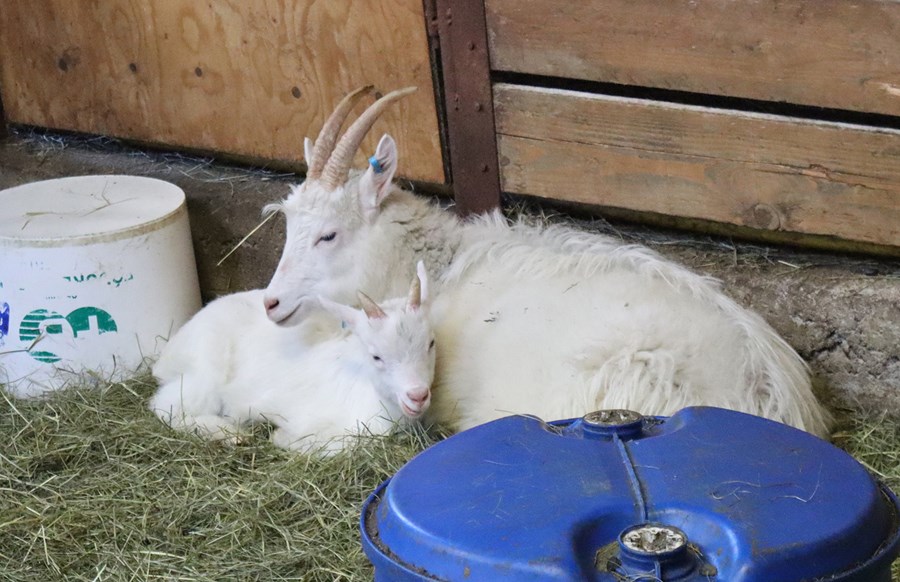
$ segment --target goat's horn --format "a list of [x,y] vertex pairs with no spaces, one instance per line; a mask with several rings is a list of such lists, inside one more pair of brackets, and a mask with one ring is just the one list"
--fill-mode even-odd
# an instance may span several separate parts
[[417,309],[421,306],[421,285],[419,279],[417,275],[412,282],[408,298],[408,304],[410,308]]
[[417,87],[407,87],[387,94],[374,103],[358,117],[341,138],[334,149],[323,171],[323,183],[327,189],[334,189],[346,179],[354,156],[365,136],[385,109],[393,102],[416,91]]
[[374,85],[365,85],[346,95],[340,102],[331,114],[323,126],[315,142],[311,159],[306,161],[308,165],[307,178],[312,179],[318,179],[335,145],[341,128],[349,113],[361,98],[373,89]]
[[362,308],[366,315],[370,319],[381,319],[386,317],[386,313],[371,298],[361,291],[358,291],[358,298]]

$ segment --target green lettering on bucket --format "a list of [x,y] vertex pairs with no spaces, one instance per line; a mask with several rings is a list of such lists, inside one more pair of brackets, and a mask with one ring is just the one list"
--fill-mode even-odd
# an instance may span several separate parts
[[[84,307],[75,310],[65,317],[71,325],[76,338],[80,333],[91,331],[94,326],[99,334],[117,331],[117,326],[110,314],[103,310],[95,307]],[[92,318],[95,322],[92,326]]]
[[[38,309],[30,312],[24,316],[19,328],[19,337],[22,342],[34,342],[43,333],[47,335],[63,334],[63,326],[58,323],[47,324],[48,321],[61,320],[66,320],[63,316],[56,312],[44,309]],[[35,359],[40,362],[47,363],[53,363],[62,359],[52,352],[42,351],[31,351],[27,352]],[[41,331],[42,323],[44,329]]]
[[36,360],[43,363],[54,363],[60,361],[61,358],[55,354],[51,352],[43,351],[30,351],[29,354]]
[[[43,335],[59,335],[66,332],[66,326],[62,324],[64,320],[71,329],[75,338],[86,336],[88,332],[94,332],[98,335],[118,331],[116,322],[108,312],[96,307],[89,306],[76,309],[64,317],[57,312],[45,309],[36,309],[24,316],[19,328],[19,337],[21,341],[30,343],[34,347],[34,342]],[[48,351],[28,350],[29,354],[36,360],[43,363],[55,363],[62,359],[57,355]]]
[[[36,309],[24,316],[19,329],[19,336],[21,341],[31,342],[38,338],[41,333],[41,325],[49,320],[63,320],[66,318],[56,312],[43,309]],[[44,326],[44,334],[59,334],[63,332],[63,328],[61,324],[50,324]]]

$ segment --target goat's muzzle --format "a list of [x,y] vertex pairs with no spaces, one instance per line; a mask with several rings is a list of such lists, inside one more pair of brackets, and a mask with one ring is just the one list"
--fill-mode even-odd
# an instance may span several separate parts
[[400,404],[404,415],[410,418],[417,418],[423,414],[428,408],[430,404],[430,391],[427,387],[423,388],[421,387],[408,390],[400,400]]
[[278,297],[265,295],[263,301],[267,317],[276,324],[282,326],[287,326],[292,325],[291,321],[298,312],[303,302],[298,302],[292,309],[290,305],[283,304]]

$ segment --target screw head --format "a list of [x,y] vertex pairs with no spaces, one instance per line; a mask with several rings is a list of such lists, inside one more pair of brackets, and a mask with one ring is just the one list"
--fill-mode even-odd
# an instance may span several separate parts
[[644,426],[643,416],[639,413],[629,410],[612,409],[596,411],[583,416],[580,422],[585,438],[600,438],[605,439],[616,438],[627,440],[638,438],[642,435]]
[[583,417],[583,422],[594,426],[603,427],[611,427],[631,424],[639,421],[644,417],[639,413],[623,409],[611,409],[609,410],[602,410],[589,413]]
[[690,550],[688,538],[684,531],[676,527],[659,523],[643,523],[625,529],[618,537],[620,568],[618,572],[632,579],[644,579],[645,573],[655,573],[661,580],[694,580],[699,564],[695,554]]
[[653,556],[668,555],[687,546],[687,536],[680,529],[670,526],[655,524],[643,524],[626,529],[621,535],[620,539],[622,547],[629,551],[647,556]]

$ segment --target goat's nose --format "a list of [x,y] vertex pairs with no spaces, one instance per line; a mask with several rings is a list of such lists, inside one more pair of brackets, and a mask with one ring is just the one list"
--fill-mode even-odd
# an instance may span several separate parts
[[417,404],[424,404],[428,399],[430,395],[430,392],[428,388],[418,388],[407,391],[407,395],[411,401]]
[[268,313],[275,309],[279,306],[280,302],[277,298],[273,297],[265,297],[264,302],[265,308]]

